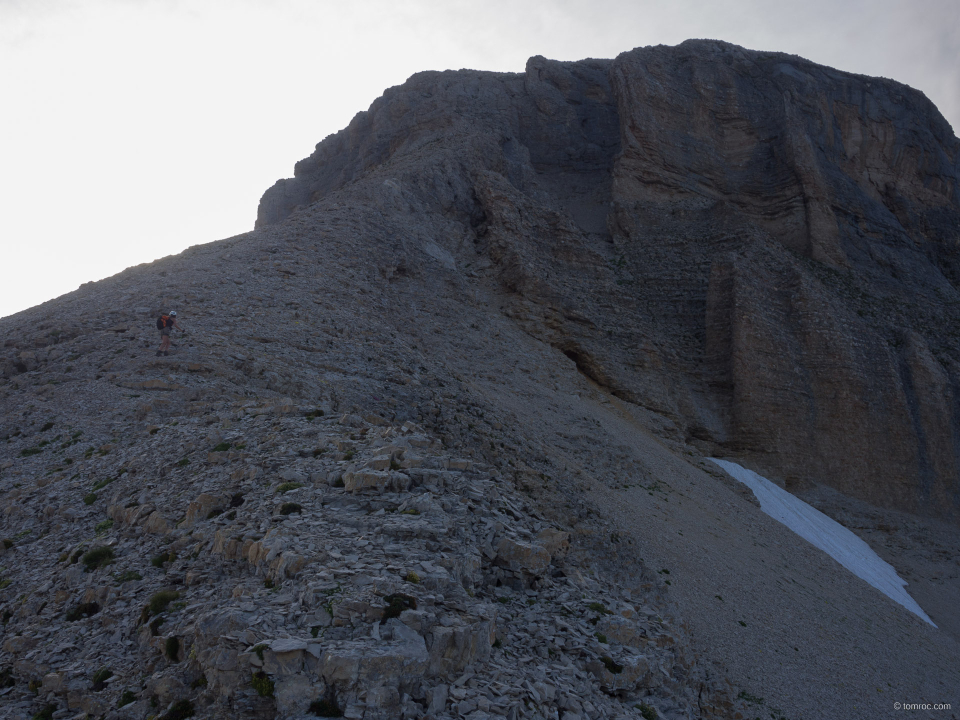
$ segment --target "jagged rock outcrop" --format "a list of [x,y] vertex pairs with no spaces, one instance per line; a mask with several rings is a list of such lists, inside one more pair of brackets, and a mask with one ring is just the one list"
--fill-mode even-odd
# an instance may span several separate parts
[[[621,397],[668,415],[707,451],[738,454],[789,486],[817,481],[878,504],[960,519],[960,233],[960,144],[944,119],[921,93],[893,81],[841,73],[789,55],[748,51],[715,41],[689,41],[677,47],[640,48],[608,61],[555,62],[533,57],[522,75],[472,72],[422,73],[390,91],[296,167],[296,177],[271,187],[261,201],[257,225],[266,226],[364,176],[382,176],[379,203],[442,216],[450,231],[422,247],[460,277],[494,276],[514,296],[503,311],[574,360],[585,374]],[[409,271],[411,239],[400,237],[383,273]]]

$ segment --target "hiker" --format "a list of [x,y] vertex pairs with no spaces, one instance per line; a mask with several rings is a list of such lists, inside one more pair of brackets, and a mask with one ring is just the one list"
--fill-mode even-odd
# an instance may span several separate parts
[[175,328],[183,332],[183,328],[178,324],[176,310],[170,310],[168,314],[160,316],[157,321],[157,327],[161,335],[161,345],[157,352],[157,356],[167,356],[171,341],[171,331]]

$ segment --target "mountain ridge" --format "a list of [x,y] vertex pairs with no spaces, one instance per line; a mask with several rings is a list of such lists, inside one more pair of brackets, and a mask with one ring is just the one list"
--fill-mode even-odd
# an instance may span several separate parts
[[[752,53],[725,44],[693,43],[580,64],[532,58],[522,75],[455,72],[413,76],[332,142],[260,202],[265,219],[255,231],[132,269],[0,322],[5,349],[0,390],[4,530],[0,682],[17,718],[53,705],[57,713],[172,718],[190,708],[200,717],[299,717],[335,711],[362,718],[609,717],[885,717],[895,702],[952,702],[958,679],[957,532],[935,518],[952,519],[949,433],[924,435],[941,466],[899,477],[830,476],[838,458],[869,468],[876,443],[901,451],[949,416],[956,340],[931,332],[953,323],[950,246],[931,259],[909,245],[938,248],[953,212],[922,204],[928,190],[903,183],[894,206],[908,223],[869,246],[849,223],[822,234],[826,214],[860,209],[865,234],[897,214],[837,175],[858,205],[828,201],[829,182],[803,149],[769,154],[787,140],[759,143],[755,175],[784,179],[761,204],[706,196],[736,186],[701,149],[723,139],[727,121],[690,130],[699,169],[689,182],[667,164],[646,163],[623,137],[625,107],[615,93],[610,70],[631,93],[651,92],[646,56],[666,78],[692,68],[700,79],[679,87],[738,95],[717,66],[752,62]],[[940,630],[933,629],[765,515],[750,494],[706,460],[714,454],[734,458],[845,521],[899,571]],[[929,277],[916,292],[940,305],[890,308],[863,291]],[[154,357],[154,317],[175,306],[187,331],[170,357]],[[683,148],[681,127],[666,124],[632,134],[666,133],[663,148]],[[827,387],[795,385],[798,367],[811,377],[847,372]],[[907,414],[874,434],[884,403]],[[838,428],[873,436],[858,453]],[[872,376],[897,378],[897,396],[869,383]],[[869,131],[853,158],[874,156]],[[889,264],[862,261],[864,246]],[[101,663],[116,679],[94,677]]]

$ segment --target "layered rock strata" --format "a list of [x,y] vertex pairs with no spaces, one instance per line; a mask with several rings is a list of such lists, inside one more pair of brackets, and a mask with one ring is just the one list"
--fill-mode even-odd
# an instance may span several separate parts
[[[297,166],[295,178],[278,182],[261,200],[257,226],[266,226],[370,173],[382,176],[382,193],[442,218],[449,227],[424,246],[470,286],[488,275],[512,296],[502,310],[575,361],[584,373],[619,396],[666,414],[709,451],[740,456],[788,486],[820,481],[880,505],[957,519],[960,508],[958,420],[960,145],[949,126],[923,94],[893,81],[845,74],[789,55],[753,52],[715,41],[689,41],[677,47],[640,48],[608,61],[561,63],[533,57],[522,75],[470,72],[422,73],[390,91]],[[413,239],[393,238],[402,256]]]

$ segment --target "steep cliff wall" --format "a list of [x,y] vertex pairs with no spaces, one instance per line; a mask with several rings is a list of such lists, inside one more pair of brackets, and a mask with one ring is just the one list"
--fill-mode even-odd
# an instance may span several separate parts
[[[753,52],[715,41],[690,41],[679,46],[636,49],[610,61],[561,63],[533,57],[522,75],[472,72],[422,73],[389,92],[297,166],[295,179],[279,181],[261,200],[257,224],[264,227],[371,174],[386,181],[380,193],[401,195],[414,212],[442,215],[450,229],[429,240],[462,282],[480,287],[492,282],[504,293],[500,307],[532,335],[562,350],[592,379],[628,400],[668,416],[705,452],[736,454],[789,485],[815,480],[875,503],[954,518],[960,517],[960,291],[960,144],[936,108],[920,93],[893,81],[846,74],[783,54]],[[402,237],[387,271],[416,272]]]

